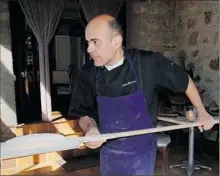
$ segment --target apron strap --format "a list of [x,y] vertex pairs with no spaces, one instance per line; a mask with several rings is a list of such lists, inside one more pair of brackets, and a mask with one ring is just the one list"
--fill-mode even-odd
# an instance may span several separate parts
[[140,53],[137,54],[138,70],[139,76],[140,85],[141,89],[143,89],[143,85],[142,72],[140,61]]
[[[131,55],[131,53],[127,54],[126,53],[124,57],[127,59],[127,60],[131,69],[131,70],[133,73],[135,77],[135,81],[136,80],[138,85],[139,85],[142,90],[143,88],[142,72],[140,61],[140,54],[138,53],[136,53],[137,59],[138,68],[139,69],[135,70],[133,65],[134,63],[132,61],[131,57],[133,57],[134,53]],[[100,75],[99,70],[100,69],[96,68],[96,94],[99,95],[100,95],[100,90],[99,92],[100,85],[101,73]],[[134,50],[133,52],[135,52]]]
[[137,58],[138,69],[136,70],[135,71],[133,64],[134,66],[134,64],[131,59],[131,54],[127,55],[126,59],[128,60],[130,67],[135,76],[136,81],[137,81],[139,86],[140,86],[141,89],[143,89],[142,73],[140,62],[140,55],[141,54],[137,53],[136,52]]
[[100,94],[100,89],[99,89],[101,85],[100,86],[100,81],[101,77],[99,73],[99,70],[96,66],[96,79],[95,83],[96,87],[96,93],[98,97]]

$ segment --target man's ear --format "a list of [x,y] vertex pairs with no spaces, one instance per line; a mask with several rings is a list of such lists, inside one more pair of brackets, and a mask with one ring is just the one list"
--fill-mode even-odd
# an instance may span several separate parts
[[118,48],[122,46],[122,36],[120,35],[116,35],[115,37],[114,35],[113,41],[112,39],[113,45],[117,48]]

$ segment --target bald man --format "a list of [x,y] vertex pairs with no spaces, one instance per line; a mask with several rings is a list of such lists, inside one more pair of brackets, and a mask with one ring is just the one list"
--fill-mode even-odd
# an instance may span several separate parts
[[[206,111],[202,103],[197,90],[194,84],[186,72],[185,72],[177,65],[169,61],[160,54],[148,51],[141,51],[136,49],[128,50],[123,49],[122,43],[123,39],[122,30],[116,19],[109,15],[100,15],[91,20],[86,27],[85,35],[88,43],[88,48],[87,50],[91,57],[91,63],[84,65],[79,75],[73,91],[68,115],[80,117],[79,124],[87,136],[109,133],[152,128],[156,126],[157,112],[157,90],[162,87],[170,90],[174,92],[184,92],[189,98],[194,106],[197,110],[199,119],[203,125],[199,130],[209,130],[213,125],[213,119]],[[89,148],[94,149],[100,147],[100,168],[102,176],[115,175],[125,176],[126,175],[154,175],[155,162],[157,150],[157,140],[155,134],[142,135],[105,141],[99,141],[91,142],[84,144]]]

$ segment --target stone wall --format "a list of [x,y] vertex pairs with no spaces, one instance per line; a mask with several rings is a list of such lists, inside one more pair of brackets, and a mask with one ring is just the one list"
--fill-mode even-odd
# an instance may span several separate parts
[[201,88],[206,90],[204,97],[204,102],[206,106],[212,104],[212,107],[216,102],[219,106],[219,2],[217,1],[178,1],[176,8],[177,24],[177,39],[176,58],[182,58],[186,60],[186,65],[194,68],[195,76],[199,75],[198,84]]
[[128,1],[127,6],[127,48],[137,48],[146,50],[150,50],[164,52],[167,48],[162,45],[169,42],[170,38],[170,32],[168,32],[172,30],[172,21],[170,17],[170,9],[168,4],[158,1],[148,1],[144,2],[138,1]]
[[10,27],[9,18],[9,13],[7,0],[1,0],[0,3],[0,83],[0,98],[1,96],[0,103],[0,115],[1,119],[5,125],[16,125],[17,123],[16,111],[15,100],[14,79],[13,66],[12,60],[11,43]]
[[[132,1],[128,2],[128,11],[127,22],[129,25],[127,31],[127,48],[136,48],[161,52],[170,59],[179,64],[181,59],[185,59],[186,66],[194,66],[194,74],[200,76],[200,81],[198,78],[198,84],[201,88],[207,90],[204,94],[204,101],[205,105],[215,104],[219,104],[219,39],[219,35],[218,31],[219,27],[219,1],[177,1],[175,5],[167,1],[159,0],[161,1],[147,1],[143,2],[139,1]],[[170,46],[174,47],[171,50]]]
[[[205,104],[212,104],[216,103],[219,105],[219,52],[219,13],[219,1],[177,1],[175,10],[176,28],[174,28],[174,19],[172,13],[172,4],[166,3],[170,1],[160,1],[148,1],[144,2],[138,1],[128,1],[128,14],[127,18],[128,22],[127,35],[127,44],[128,48],[134,47],[137,48],[162,52],[166,56],[175,55],[176,62],[179,62],[179,58],[185,58],[187,64],[194,66],[195,75],[200,75],[199,85],[206,90],[204,97]],[[14,84],[14,78],[12,60],[9,15],[7,0],[1,0],[0,3],[0,78],[1,82],[0,92],[1,96],[0,103],[0,116],[6,125],[13,125],[17,124]],[[173,42],[178,46],[170,53],[169,45]],[[176,36],[175,34],[173,29],[176,29]]]

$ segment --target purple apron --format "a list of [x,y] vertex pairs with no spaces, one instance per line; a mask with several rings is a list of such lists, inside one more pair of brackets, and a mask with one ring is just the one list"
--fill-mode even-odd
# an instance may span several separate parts
[[[101,147],[100,154],[100,171],[102,176],[110,176],[116,175],[120,176],[135,175],[153,175],[154,171],[157,149],[157,142],[155,134],[144,134],[146,135],[141,135],[117,139],[109,140]],[[135,93],[124,96],[115,97],[111,97],[101,96],[99,92],[99,73],[97,73],[96,80],[97,99],[99,116],[99,128],[101,134],[119,132],[142,129],[152,128],[153,126],[152,122],[150,118],[146,104],[143,90],[139,87],[142,87],[138,84],[138,89]],[[127,59],[131,70],[134,73],[137,83],[139,79],[134,69],[129,56],[125,59]]]

